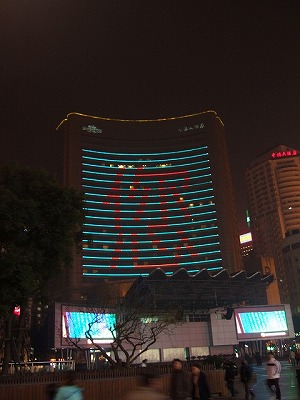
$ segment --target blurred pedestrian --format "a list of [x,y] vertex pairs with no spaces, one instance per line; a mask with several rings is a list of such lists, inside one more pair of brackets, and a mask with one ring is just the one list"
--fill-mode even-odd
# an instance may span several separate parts
[[46,396],[47,400],[53,400],[57,391],[57,384],[53,383],[51,383],[46,386]]
[[74,371],[67,371],[65,375],[65,379],[63,385],[58,389],[54,398],[54,400],[83,400],[82,389],[76,385],[76,375]]
[[296,365],[296,360],[295,355],[296,355],[293,349],[291,349],[289,355],[289,359],[292,366],[295,367]]
[[148,360],[146,359],[145,358],[142,362],[141,367],[146,368],[147,366],[147,364]]
[[204,400],[208,400],[211,398],[211,394],[210,390],[205,373],[201,370],[201,366],[198,364],[192,364],[191,368],[192,374],[192,392],[191,394],[192,400],[196,400],[199,399]]
[[296,369],[296,378],[298,382],[299,388],[300,390],[300,369],[298,366]]
[[243,383],[245,391],[245,399],[248,400],[249,398],[249,394],[253,397],[254,397],[254,393],[253,389],[250,388],[250,384],[252,375],[252,369],[251,367],[245,359],[242,359],[240,369],[240,378],[242,383]]
[[162,378],[157,374],[150,372],[146,372],[148,373],[143,374],[141,378],[142,380],[141,385],[130,392],[129,392],[125,398],[125,400],[168,400],[167,396],[160,392],[161,386],[160,379]]
[[255,353],[255,357],[254,355],[256,362],[257,366],[262,365],[262,358],[259,352],[258,351]]
[[299,365],[300,365],[300,353],[298,349],[297,349],[295,354],[295,358],[296,362],[295,360],[296,366]]
[[279,381],[281,369],[281,365],[279,361],[275,359],[275,356],[273,352],[269,352],[268,357],[269,359],[266,364],[267,374],[267,385],[271,391],[274,391],[273,386],[275,387],[276,395],[276,399],[280,400],[281,398],[281,392],[279,384]]
[[230,392],[232,398],[233,397],[234,398],[237,393],[238,393],[234,386],[235,381],[235,377],[238,375],[238,371],[237,367],[232,361],[227,359],[224,363],[223,366],[223,367],[225,370],[225,380],[227,384],[227,386]]
[[172,363],[172,371],[170,387],[170,396],[172,400],[185,400],[191,396],[191,381],[190,376],[187,372],[183,370],[183,362],[179,359],[174,359]]

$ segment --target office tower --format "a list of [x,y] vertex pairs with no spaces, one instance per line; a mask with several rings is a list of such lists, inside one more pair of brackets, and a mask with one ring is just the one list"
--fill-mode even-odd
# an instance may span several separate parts
[[74,267],[77,272],[77,285],[82,277],[85,282],[101,278],[133,278],[147,274],[159,267],[167,274],[171,274],[181,268],[185,268],[189,273],[194,274],[204,268],[217,271],[225,267],[230,273],[242,269],[231,176],[223,124],[214,110],[193,115],[153,120],[119,120],[72,113],[58,126],[58,133],[62,135],[64,152],[63,179],[65,185],[73,186],[84,192],[86,216],[82,256],[76,258]]
[[[298,243],[300,247],[300,241],[296,239],[300,231],[300,161],[299,150],[294,149],[283,145],[279,145],[254,160],[246,171],[247,179],[248,201],[254,250],[258,256],[272,257],[274,260],[282,303],[283,302],[289,302],[291,286],[289,284],[289,267],[284,262],[283,253],[287,257],[288,253],[295,249]],[[299,284],[300,274],[300,265],[297,260],[297,265],[292,266],[294,271],[299,270],[297,284]],[[296,301],[300,307],[300,298]],[[297,305],[291,303],[292,308]]]

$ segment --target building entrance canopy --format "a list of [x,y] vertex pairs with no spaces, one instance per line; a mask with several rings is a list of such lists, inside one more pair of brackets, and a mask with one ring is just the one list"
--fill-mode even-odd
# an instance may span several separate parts
[[131,296],[142,301],[146,301],[148,306],[160,309],[179,307],[185,310],[197,311],[198,310],[206,311],[212,308],[219,307],[231,307],[243,304],[250,305],[266,304],[266,289],[274,280],[273,274],[263,275],[259,272],[247,276],[244,270],[237,273],[230,274],[225,270],[214,273],[204,269],[194,275],[189,275],[185,269],[181,269],[171,275],[166,275],[161,269],[157,269],[148,276],[138,278],[133,284],[127,294],[127,299],[130,300]]

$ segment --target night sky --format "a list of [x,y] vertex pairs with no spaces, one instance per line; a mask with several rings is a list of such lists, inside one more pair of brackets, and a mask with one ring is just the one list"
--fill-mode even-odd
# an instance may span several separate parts
[[57,133],[54,129],[70,111],[112,118],[149,118],[170,117],[195,113],[211,109],[217,112],[225,125],[232,165],[240,228],[244,228],[242,221],[245,206],[245,193],[244,171],[253,158],[279,143],[300,148],[300,10],[299,1],[255,0],[185,0],[179,1],[103,0],[2,0],[0,4],[0,31],[1,61],[0,65],[1,165],[13,160],[34,167],[42,167],[56,173]]

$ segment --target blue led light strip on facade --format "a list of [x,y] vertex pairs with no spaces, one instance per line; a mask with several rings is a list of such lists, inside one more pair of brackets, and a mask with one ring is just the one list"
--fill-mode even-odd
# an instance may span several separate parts
[[[142,174],[143,170],[138,170],[138,173],[127,173],[127,169],[126,172],[126,177],[137,177],[141,178],[142,177],[157,176],[161,177],[162,176],[170,176],[175,174],[175,172],[165,172],[163,171],[159,173],[146,174]],[[119,175],[114,172],[109,170],[104,172],[94,171],[90,171],[86,169],[82,169],[82,173],[98,175],[106,175],[104,176],[110,175],[114,176],[115,175]],[[203,167],[201,168],[196,168],[192,170],[188,171],[191,173],[194,172],[205,171],[209,170],[209,167]],[[187,171],[178,171],[177,173],[180,175],[184,174]],[[119,174],[125,170],[121,169],[117,169]]]
[[[92,240],[86,239],[83,240],[83,243],[91,244],[95,243],[108,244],[116,244],[121,243],[125,245],[128,244],[132,244],[132,241],[127,241],[123,239],[119,241],[115,240],[109,240],[101,239],[103,240],[98,240],[93,237],[93,239]],[[159,240],[155,241],[161,243],[178,242],[178,238],[174,239],[172,239],[168,238],[167,240],[163,239],[157,239]],[[139,244],[143,243],[144,244],[154,244],[156,243],[151,240],[141,240],[139,237]],[[208,238],[210,239],[214,237],[218,237],[217,233],[211,235],[205,235],[201,236],[202,239],[206,239]],[[180,240],[184,241],[199,240],[199,238],[197,237],[186,237]],[[196,245],[199,246],[209,246],[217,244],[218,246],[221,242],[211,242],[209,243]],[[86,232],[84,234],[87,236],[94,234],[91,232]],[[178,235],[178,232],[168,232],[168,234],[173,234]],[[146,235],[140,233],[136,235],[139,236],[144,236]],[[87,245],[84,246],[85,250],[88,250]],[[132,234],[127,234],[128,237],[132,237]],[[115,235],[119,236],[119,234],[115,232]],[[101,232],[105,235],[107,235],[108,234]],[[192,245],[195,246],[195,244]]]
[[[203,147],[199,147],[190,149],[182,149],[174,151],[165,152],[151,153],[125,153],[107,152],[101,151],[94,149],[82,149],[83,153],[91,153],[108,155],[113,156],[116,161],[116,158],[114,157],[119,155],[123,157],[127,156],[132,158],[133,159],[136,157],[141,157],[143,158],[143,162],[145,162],[150,161],[145,158],[148,157],[153,157],[155,160],[155,156],[169,155],[172,154],[177,156],[181,154],[189,153],[194,152],[198,152],[199,155],[203,154],[203,152],[203,150],[206,151],[204,154],[208,156],[207,149],[209,148],[206,146],[201,146]],[[177,157],[173,159],[176,160],[180,159],[180,157]],[[130,162],[132,161],[127,161]]]
[[[135,252],[135,250],[133,249],[118,249],[114,248],[114,249],[109,248],[89,247],[84,247],[85,251],[94,251],[99,250],[102,252],[108,252],[115,251],[118,255],[119,253],[120,252]],[[139,248],[139,250],[138,251],[142,253],[147,252],[154,252],[158,253],[161,251],[171,250],[174,251],[178,248],[174,247],[168,247],[164,248],[158,247],[160,248]],[[218,245],[221,243],[217,242],[211,242],[213,243],[203,244],[194,244],[191,246],[183,246],[182,245],[183,249],[192,247],[195,248],[208,247]],[[113,244],[116,244],[116,241],[112,241],[109,243]],[[162,240],[161,242],[168,242],[171,240],[165,241]],[[130,242],[127,242],[127,244],[132,244],[131,240]],[[151,241],[146,242],[151,244]],[[109,242],[104,242],[107,243]]]
[[[143,166],[143,170],[154,169],[161,167],[165,169],[170,169],[175,167],[171,163],[171,165],[164,164],[167,162],[174,160],[175,159],[166,159],[164,160],[156,160],[156,162],[161,162],[165,163],[160,166],[161,165],[153,165],[148,166],[145,164],[146,166]],[[121,161],[116,165],[111,165],[107,168],[113,168],[118,169],[119,172],[121,170],[132,171],[141,169],[139,167],[131,166],[126,166],[126,164],[121,164],[129,161]],[[199,155],[196,155],[183,158],[189,160],[193,157],[197,157],[197,161],[188,163],[180,164],[176,164],[176,167],[187,167],[194,166],[199,164],[208,163],[208,160],[199,160]],[[101,162],[111,162],[111,160],[99,159],[96,158],[83,156],[83,159],[87,160],[96,161],[94,162],[101,160]],[[82,163],[83,166],[87,166],[93,168],[100,168],[100,166],[91,162],[87,163],[86,162]],[[124,168],[120,167],[120,165],[124,166]],[[154,162],[152,161],[151,161],[151,165]]]
[[[213,198],[214,200],[214,196],[204,196],[206,197],[197,198],[193,198],[194,203],[195,202],[197,201],[201,202],[205,200],[210,200],[211,202]],[[97,204],[102,205],[105,203],[102,201],[98,201],[94,199],[92,200],[85,200],[84,203],[91,204]],[[134,206],[140,205],[140,202],[132,202],[131,200],[130,204],[126,203],[118,202],[118,205],[127,206],[129,205]],[[174,201],[169,201],[165,202],[164,200],[164,204],[178,204],[178,200]],[[161,205],[161,201],[157,202],[151,202],[151,205]]]
[[[149,217],[143,218],[138,217],[139,220],[145,220],[149,219],[154,220],[160,220],[163,218],[164,220],[168,219],[172,219],[185,218],[181,215],[176,215],[174,216],[170,216],[164,217],[158,216],[160,217]],[[88,216],[87,214],[86,219],[109,220],[114,220],[116,219],[112,216],[104,216],[106,217],[98,216]],[[202,216],[211,214],[215,214],[217,212],[214,210],[212,211],[208,211],[206,212],[189,214],[188,217]],[[122,218],[118,218],[118,222],[121,221],[132,221],[132,217],[130,218],[124,217],[120,217]]]
[[[184,230],[184,234],[191,233],[196,233],[200,234],[202,232],[210,230],[216,230],[218,226],[212,226],[210,227],[194,229]],[[107,237],[108,233],[107,232],[93,231],[83,231],[83,234],[92,236],[103,235]],[[109,236],[120,236],[120,232],[114,231],[116,232],[111,232],[110,231]],[[134,235],[138,237],[141,236],[145,236],[146,234],[145,233],[135,232]],[[215,237],[217,236],[213,234],[211,235],[207,235],[201,236],[202,240],[204,237],[205,239],[211,237]],[[168,235],[175,234],[173,235],[178,235],[178,231],[168,231],[167,233]],[[166,235],[166,232],[155,232],[155,236]],[[133,234],[124,232],[123,234],[122,232],[122,236],[128,236],[132,237]]]
[[[211,175],[208,146],[204,146],[176,151],[153,153],[116,153],[104,152],[93,149],[83,149],[82,162],[82,185],[85,192],[85,209],[86,217],[83,247],[82,251],[83,267],[93,270],[93,274],[98,274],[97,270],[101,269],[101,276],[114,276],[114,269],[123,270],[125,272],[115,272],[121,276],[129,276],[137,274],[146,274],[158,267],[171,273],[183,267],[191,271],[189,266],[197,264],[198,268],[206,267],[219,269],[222,261],[217,255],[221,254],[218,233],[217,218],[210,217],[217,214]],[[168,260],[178,260],[182,261],[169,264]],[[110,260],[112,264],[101,263]],[[103,247],[99,246],[93,244],[101,243]],[[140,259],[144,265],[138,265]],[[89,264],[85,264],[85,260],[89,260]],[[159,260],[159,264],[152,262]]]

